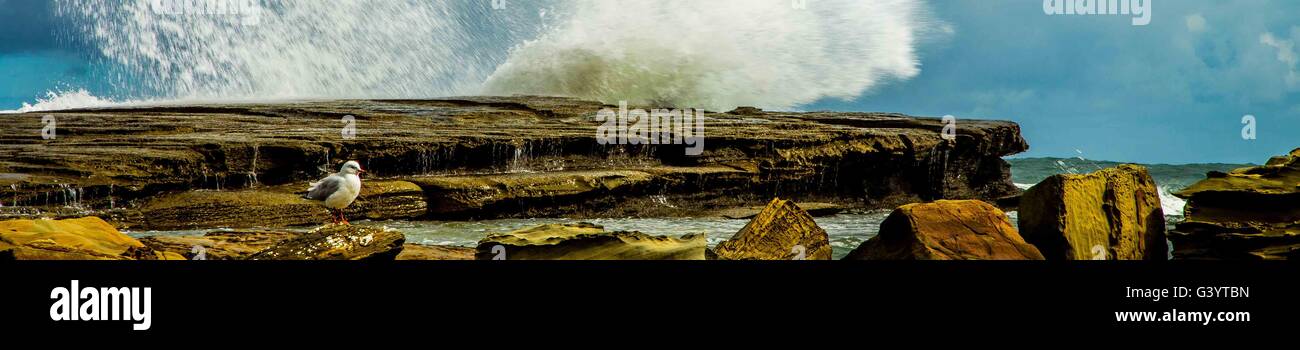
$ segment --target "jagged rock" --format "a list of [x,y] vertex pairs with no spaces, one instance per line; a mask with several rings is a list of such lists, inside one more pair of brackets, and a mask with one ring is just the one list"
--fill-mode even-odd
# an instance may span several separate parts
[[404,235],[392,229],[345,225],[329,225],[295,237],[277,242],[268,248],[249,257],[252,260],[393,260],[401,253],[405,240]]
[[810,215],[792,202],[777,198],[730,239],[719,244],[713,249],[718,258],[724,260],[827,260],[831,259],[832,251],[827,233],[817,225]]
[[1241,168],[1228,173],[1209,173],[1208,178],[1174,194],[1187,200],[1184,219],[1168,237],[1174,242],[1174,257],[1181,259],[1267,259],[1271,260],[1300,258],[1300,148],[1287,155],[1270,159],[1264,166]]
[[184,260],[175,254],[167,254],[150,249],[138,241],[120,232],[110,224],[97,217],[57,220],[13,220],[0,222],[0,250],[5,259],[32,260]]
[[[157,210],[121,216],[123,223],[145,230],[201,227],[210,216],[214,225],[252,223],[317,224],[329,217],[293,203],[289,195],[349,159],[361,160],[374,177],[422,183],[434,211],[476,218],[518,217],[530,215],[580,216],[584,214],[690,216],[716,209],[761,205],[778,193],[798,193],[805,200],[827,201],[852,207],[887,208],[918,201],[963,198],[991,199],[1015,193],[1004,157],[1028,149],[1017,125],[1007,121],[964,120],[954,143],[941,139],[942,120],[893,114],[824,112],[792,113],[739,109],[736,114],[708,113],[704,122],[707,142],[702,156],[685,156],[684,145],[598,145],[594,114],[606,104],[563,98],[519,96],[420,100],[354,100],[256,104],[135,107],[55,111],[8,116],[0,126],[0,199],[7,203],[2,215],[43,215],[68,207],[91,209],[91,214],[132,207]],[[609,187],[601,176],[594,187],[535,192],[508,184],[574,179],[570,172],[595,173],[633,171],[650,175],[626,174],[627,184]],[[366,127],[354,139],[341,139],[337,120],[350,115]],[[507,186],[503,189],[443,186],[420,179],[442,176],[469,177],[459,185]],[[57,117],[60,137],[44,141],[38,132],[43,114]],[[260,205],[244,212],[212,201],[241,196]],[[417,202],[403,200],[394,215],[408,216],[419,211]],[[413,188],[402,186],[392,199],[413,198]],[[364,218],[385,211],[359,206]],[[495,196],[483,202],[468,197],[476,193]],[[214,194],[171,194],[214,190]]]
[[408,243],[404,247],[401,253],[397,256],[396,260],[442,261],[451,260],[475,260],[476,249],[467,247],[436,246],[430,245],[412,244]]
[[1063,174],[1050,177],[1026,191],[1019,204],[1019,229],[1024,239],[1037,247],[1048,260],[1166,260],[1168,255],[1163,212],[1156,184],[1144,167],[1133,165],[1122,165],[1085,175]]
[[962,201],[940,201],[929,203],[906,205],[895,210],[881,225],[879,234],[865,242],[846,256],[845,260],[1044,260],[1043,255],[1021,237],[1003,211],[983,201],[966,200]]
[[503,234],[490,235],[479,243],[475,257],[479,260],[705,260],[706,240],[704,234],[692,234],[677,238],[661,236],[652,236],[638,232],[606,232],[603,227],[588,223],[573,224],[550,224]]
[[204,260],[243,260],[270,247],[278,242],[299,236],[301,233],[265,231],[219,231],[205,234],[201,236],[154,236],[146,237],[139,239],[143,244],[156,250],[178,254],[187,259],[195,259],[201,250]]

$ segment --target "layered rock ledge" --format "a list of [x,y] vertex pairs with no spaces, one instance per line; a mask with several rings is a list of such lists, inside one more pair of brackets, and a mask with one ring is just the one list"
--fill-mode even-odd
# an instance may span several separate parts
[[[942,120],[881,113],[800,113],[766,112],[750,108],[706,114],[704,154],[687,157],[684,145],[599,145],[596,139],[596,111],[611,107],[594,102],[548,97],[468,97],[436,100],[358,100],[229,105],[164,106],[79,110],[0,116],[0,218],[96,216],[133,230],[313,225],[327,219],[326,213],[291,196],[347,159],[358,159],[372,174],[368,181],[382,180],[390,186],[370,186],[350,215],[380,220],[413,218],[482,219],[514,217],[691,216],[723,209],[760,206],[777,196],[801,202],[829,203],[850,208],[892,208],[901,204],[942,199],[993,199],[1016,193],[1003,157],[1028,149],[1017,125],[1012,122],[961,120],[955,141],[941,138]],[[55,116],[56,138],[42,139],[42,115]]]
[[1174,244],[1174,257],[1181,259],[1209,259],[1254,260],[1261,259],[1274,260],[1300,258],[1300,148],[1287,155],[1271,159],[1264,166],[1241,168],[1228,173],[1216,172],[1209,173],[1207,179],[1174,194],[1187,200],[1184,222],[1178,224],[1169,235]]

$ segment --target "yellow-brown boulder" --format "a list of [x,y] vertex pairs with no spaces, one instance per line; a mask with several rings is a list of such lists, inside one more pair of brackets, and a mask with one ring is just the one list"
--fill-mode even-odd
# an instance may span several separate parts
[[1157,186],[1145,167],[1134,165],[1122,165],[1088,174],[1063,174],[1050,177],[1031,188],[1022,197],[1019,209],[1019,229],[1026,241],[1037,246],[1048,260],[1166,260],[1168,256],[1164,217]]
[[938,202],[906,205],[895,210],[881,225],[879,234],[861,245],[847,256],[845,260],[1044,260],[1038,249],[1026,242],[1015,229],[1004,212],[996,207],[983,201],[972,200],[952,201],[942,200]]

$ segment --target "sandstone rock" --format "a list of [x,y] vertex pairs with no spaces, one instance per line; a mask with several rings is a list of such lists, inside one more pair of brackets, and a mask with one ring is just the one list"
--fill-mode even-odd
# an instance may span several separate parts
[[652,176],[646,172],[636,171],[568,171],[565,172],[505,174],[470,176],[454,176],[419,178],[413,180],[425,190],[432,205],[429,211],[433,215],[441,217],[470,216],[479,213],[498,211],[525,212],[536,202],[559,204],[607,194],[628,187],[648,184]]
[[1062,174],[1050,177],[1028,190],[1022,197],[1019,207],[1019,229],[1024,239],[1037,247],[1048,260],[1167,260],[1164,216],[1156,184],[1144,167],[1133,165],[1122,165],[1085,175]]
[[359,213],[358,218],[364,218],[372,220],[406,220],[419,218],[428,214],[427,203],[423,189],[417,184],[406,181],[364,181],[361,194],[353,207],[349,209],[349,213]]
[[[436,211],[465,217],[580,216],[599,209],[608,214],[689,216],[721,208],[762,205],[778,193],[796,193],[822,201],[872,208],[893,208],[899,204],[938,199],[1000,197],[1018,192],[1010,182],[1008,164],[1000,158],[1028,149],[1017,124],[1005,121],[964,120],[955,143],[941,139],[942,120],[881,113],[795,113],[740,109],[735,114],[708,113],[705,120],[708,142],[703,155],[686,157],[683,145],[598,145],[594,112],[609,106],[596,102],[554,97],[516,96],[418,100],[354,100],[248,104],[218,104],[65,110],[16,115],[0,125],[0,200],[6,201],[3,215],[42,216],[66,207],[83,208],[96,215],[128,207],[156,210],[123,216],[123,222],[147,229],[230,227],[313,225],[329,217],[290,202],[300,185],[323,176],[321,168],[336,169],[342,159],[358,159],[375,176],[401,180],[443,176],[468,178],[423,188],[452,191],[425,191]],[[354,139],[340,140],[337,127],[321,120],[334,120],[350,114],[367,128]],[[393,215],[408,216],[420,212],[411,187],[403,185],[390,198],[401,199]],[[57,115],[60,133],[56,140],[40,139],[40,115]],[[225,206],[215,200],[233,197],[258,206],[243,210]],[[730,167],[732,172],[657,172],[656,168],[709,169]],[[362,195],[361,218],[384,214]],[[621,174],[627,170],[645,174],[576,177],[572,172]],[[178,196],[173,192],[216,191]]]
[[811,216],[792,202],[777,198],[730,239],[719,244],[713,249],[720,260],[792,260],[796,259],[817,260],[831,260],[832,251],[827,233],[817,225]]
[[600,226],[587,223],[574,224],[550,224],[503,234],[490,235],[479,243],[475,257],[480,260],[705,260],[706,239],[702,234],[687,235],[680,238],[653,236],[637,232],[607,232]]
[[37,242],[30,245],[18,246],[8,245],[4,243],[0,243],[0,260],[120,260],[131,260],[129,257],[120,255],[108,255],[91,251],[77,249],[44,242]]
[[[423,188],[429,200],[431,216],[443,219],[480,219],[532,217],[672,217],[693,216],[719,206],[729,206],[735,203],[749,204],[744,194],[730,196],[711,192],[704,185],[731,188],[750,183],[756,171],[725,165],[688,166],[645,166],[623,169],[558,171],[541,173],[525,172],[517,173],[418,177],[410,179]],[[696,194],[679,194],[671,198],[663,193],[691,190]]]
[[[308,187],[306,183],[255,189],[216,191],[204,190],[162,194],[149,199],[136,211],[127,225],[135,228],[149,230],[183,230],[221,227],[241,229],[286,227],[319,225],[329,220],[329,214],[319,204],[302,199],[300,193],[294,192],[304,190]],[[426,203],[422,189],[414,183],[403,181],[380,181],[364,181],[362,194],[347,211],[350,219],[390,220],[415,219],[427,214]]]
[[1207,179],[1174,194],[1187,200],[1185,219],[1169,234],[1175,248],[1174,257],[1181,259],[1288,259],[1300,257],[1300,148],[1285,156],[1272,158],[1263,166],[1242,168],[1231,172],[1207,174]]
[[895,210],[882,224],[878,235],[865,242],[846,256],[845,260],[1044,260],[1038,249],[1024,241],[1003,211],[983,201],[966,200],[962,201],[940,201],[929,203],[906,205]]
[[249,257],[252,260],[393,260],[401,253],[405,239],[404,235],[394,230],[350,225],[329,225],[295,237],[277,242],[268,248]]
[[149,200],[139,210],[142,221],[134,224],[136,228],[152,230],[178,230],[221,227],[232,228],[281,227],[318,225],[329,220],[329,215],[323,207],[302,199],[297,194],[259,190],[243,190],[239,191],[193,191],[161,195]]
[[97,217],[59,220],[13,220],[0,222],[0,251],[8,251],[3,254],[5,258],[24,260],[155,260],[175,259],[176,256],[159,253],[147,248],[140,242],[120,232],[108,223]]
[[208,233],[201,236],[156,236],[146,237],[139,239],[143,244],[156,250],[180,255],[186,259],[194,259],[199,251],[196,247],[200,247],[205,260],[244,260],[259,252],[264,250],[281,241],[297,237],[301,233],[264,231],[218,231]]
[[[833,216],[842,212],[845,208],[838,204],[830,203],[805,202],[796,204],[812,217],[820,217]],[[754,207],[732,208],[715,211],[711,216],[718,216],[729,219],[753,219],[767,207],[761,206]]]
[[476,249],[467,247],[435,246],[431,245],[411,244],[409,243],[404,245],[401,253],[397,256],[396,260],[442,261],[451,260],[475,260]]

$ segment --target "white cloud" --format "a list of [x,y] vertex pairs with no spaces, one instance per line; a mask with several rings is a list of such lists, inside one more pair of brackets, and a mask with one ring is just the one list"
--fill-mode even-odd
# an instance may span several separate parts
[[1185,19],[1186,26],[1189,32],[1196,33],[1202,32],[1206,30],[1206,20],[1200,13],[1187,16]]
[[[1269,32],[1264,32],[1260,37],[1261,43],[1277,50],[1277,59],[1288,66],[1288,74],[1285,79],[1288,85],[1294,87],[1300,85],[1300,72],[1297,71],[1297,63],[1300,62],[1300,57],[1295,50],[1295,46],[1296,42],[1295,38],[1287,39],[1282,39]],[[1298,34],[1300,34],[1300,30],[1293,30]]]

